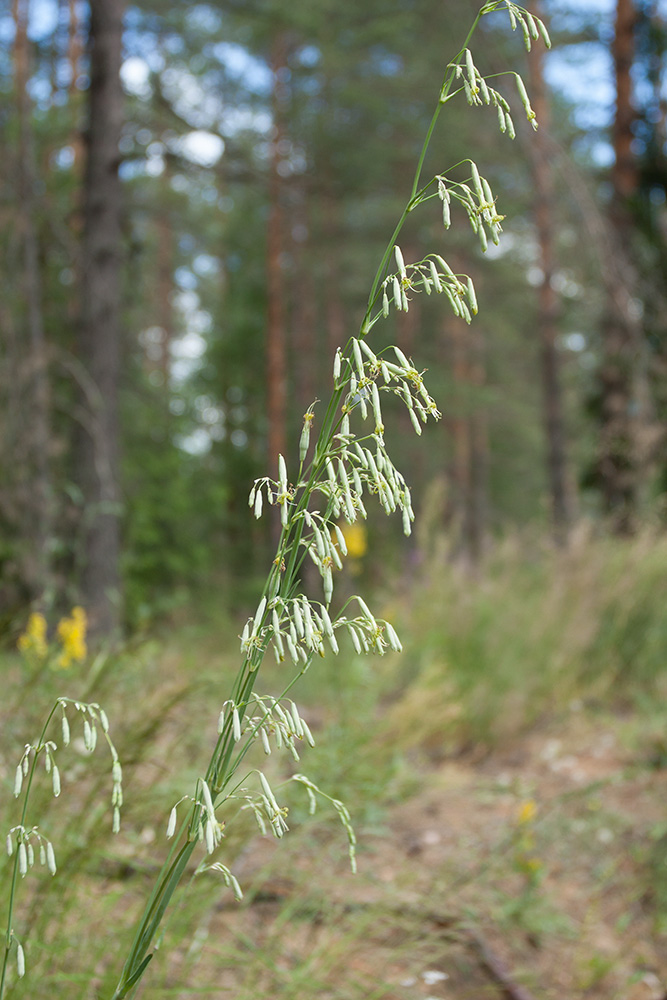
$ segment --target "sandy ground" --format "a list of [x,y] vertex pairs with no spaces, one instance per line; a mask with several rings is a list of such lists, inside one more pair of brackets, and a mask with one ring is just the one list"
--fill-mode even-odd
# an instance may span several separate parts
[[251,890],[246,903],[235,909],[224,896],[203,932],[202,962],[227,965],[224,941],[253,941],[260,956],[252,973],[227,968],[219,974],[220,996],[375,998],[382,1000],[428,1000],[608,998],[612,1000],[663,1000],[667,995],[667,774],[632,737],[632,719],[596,718],[575,710],[567,719],[482,759],[422,764],[423,791],[387,812],[380,830],[361,831],[358,876],[348,874],[340,846],[316,828],[289,847],[258,837],[238,860],[234,871]]

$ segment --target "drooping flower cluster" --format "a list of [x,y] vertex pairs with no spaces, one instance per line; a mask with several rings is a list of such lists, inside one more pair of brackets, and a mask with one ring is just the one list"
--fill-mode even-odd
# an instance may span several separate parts
[[[84,703],[60,696],[52,712],[53,716],[59,708],[61,720],[62,745],[66,747],[71,743],[71,730],[67,712],[72,709],[83,717],[83,745],[86,752],[91,754],[95,751],[98,740],[98,726],[107,744],[112,758],[112,793],[113,829],[116,833],[120,826],[120,809],[122,805],[122,770],[116,748],[111,738],[108,716],[98,703]],[[43,739],[35,744],[26,744],[15,773],[14,796],[18,798],[21,794],[24,782],[35,769],[38,759],[43,759],[45,771],[51,778],[53,794],[57,799],[61,792],[60,772],[56,762],[57,744],[52,740]]]

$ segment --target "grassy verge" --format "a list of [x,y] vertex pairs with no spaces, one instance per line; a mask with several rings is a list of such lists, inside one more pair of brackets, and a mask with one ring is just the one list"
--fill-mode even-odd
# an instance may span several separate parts
[[[117,950],[166,851],[165,833],[170,806],[192,785],[203,766],[203,756],[216,730],[220,692],[228,689],[238,663],[238,640],[232,626],[198,623],[165,630],[163,635],[130,642],[120,654],[66,671],[31,665],[14,651],[4,652],[0,666],[5,679],[5,702],[0,710],[0,809],[7,828],[15,821],[16,806],[11,794],[18,750],[40,730],[45,707],[64,693],[102,703],[124,768],[125,802],[120,835],[111,836],[109,761],[99,751],[91,757],[73,729],[71,746],[58,751],[63,794],[54,801],[49,777],[42,774],[26,822],[41,829],[55,843],[58,871],[54,879],[37,866],[21,881],[16,930],[25,944],[31,971],[29,984],[16,982],[8,994],[33,1000],[66,994],[73,1000],[110,996],[118,973]],[[366,659],[354,655],[317,661],[305,679],[301,712],[310,723],[317,743],[313,750],[304,745],[299,763],[283,755],[266,759],[258,741],[248,767],[262,765],[276,788],[298,770],[336,797],[353,800],[358,832],[370,834],[382,826],[386,805],[406,792],[397,755],[389,752],[376,740],[378,683]],[[165,932],[173,940],[187,942],[154,962],[161,986],[155,985],[155,996],[175,995],[167,988],[175,969],[188,979],[219,906],[238,909],[230,892],[213,873],[198,877],[196,891],[186,888]],[[346,857],[345,837],[335,819],[322,810],[309,822],[306,796],[290,785],[290,827],[306,821],[311,879],[325,856],[333,865]],[[228,816],[220,859],[244,876],[249,857],[267,849],[249,813]],[[0,855],[0,899],[6,900],[10,876],[10,858]],[[239,944],[234,933],[220,953],[232,969],[237,966],[228,953]],[[270,665],[263,682],[270,688],[282,666]],[[246,890],[258,876],[253,856]],[[267,963],[272,947],[278,947],[280,936],[267,941]]]
[[[165,935],[185,944],[159,953],[148,997],[195,997],[221,968],[213,995],[242,997],[415,998],[410,981],[438,968],[438,956],[447,953],[450,995],[464,998],[466,982],[480,992],[488,987],[464,929],[470,920],[517,944],[513,959],[537,993],[545,961],[529,959],[533,948],[554,956],[569,949],[579,979],[569,988],[607,997],[615,960],[600,943],[592,956],[575,951],[579,912],[566,904],[571,871],[590,894],[590,926],[610,913],[606,886],[613,885],[623,903],[613,911],[614,934],[641,917],[644,936],[665,934],[665,824],[651,789],[662,784],[667,757],[663,701],[667,639],[662,598],[667,542],[647,536],[623,545],[582,536],[568,553],[523,552],[513,544],[499,550],[483,574],[472,576],[442,562],[429,568],[426,584],[404,596],[395,590],[385,612],[400,629],[407,650],[401,657],[359,658],[353,653],[316,662],[304,678],[298,705],[315,736],[316,749],[304,748],[301,763],[273,757],[264,762],[275,786],[299,769],[350,806],[360,839],[360,879],[346,874],[344,836],[324,810],[282,845],[254,835],[247,814],[228,824],[219,856],[239,875],[248,898],[240,907],[211,873],[183,892]],[[121,834],[112,838],[108,762],[74,741],[62,766],[63,795],[53,801],[49,781],[33,804],[43,830],[57,845],[57,877],[34,870],[22,881],[17,926],[29,950],[31,977],[13,987],[11,997],[84,999],[110,996],[117,971],[116,942],[121,940],[164,853],[168,809],[181,794],[183,774],[193,784],[217,721],[218,701],[237,665],[235,626],[202,622],[130,644],[122,654],[78,672],[30,671],[13,651],[1,658],[5,689],[0,730],[1,812],[8,827],[13,821],[11,789],[17,753],[38,727],[47,703],[66,691],[104,704],[125,770],[126,797]],[[504,753],[522,740],[535,740],[542,772],[516,766],[510,784],[470,768],[467,755],[456,773],[419,765],[421,752],[440,762],[467,749]],[[597,731],[614,739],[620,763],[610,762],[601,785],[592,779],[569,795],[570,756],[590,770],[611,745],[597,740]],[[550,757],[549,725],[589,734],[591,748],[563,745]],[[542,800],[530,830],[517,823],[517,807],[532,797]],[[292,793],[289,820],[296,829],[306,817],[306,802]],[[468,825],[459,840],[444,834],[464,812]],[[609,842],[619,847],[611,873],[597,859],[600,848],[613,861]],[[268,668],[265,685],[273,686],[278,665]],[[433,792],[422,817],[415,805]],[[0,878],[7,879],[7,858],[0,862]]]
[[479,576],[437,560],[426,574],[426,584],[413,590],[402,611],[409,640],[400,667],[402,692],[388,715],[388,729],[401,746],[420,745],[438,757],[468,748],[498,745],[576,701],[649,709],[667,690],[667,617],[664,612],[664,589],[667,576],[667,538],[648,534],[626,543],[594,538],[583,531],[567,552],[534,551],[529,554],[512,542],[499,549]]

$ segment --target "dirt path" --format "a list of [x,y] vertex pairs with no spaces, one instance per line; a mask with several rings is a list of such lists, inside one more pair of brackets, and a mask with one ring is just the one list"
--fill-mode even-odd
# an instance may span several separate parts
[[564,723],[533,734],[477,763],[460,761],[425,767],[423,791],[388,812],[383,830],[362,835],[358,876],[350,877],[340,859],[340,842],[332,845],[324,835],[302,836],[287,857],[269,841],[255,842],[252,852],[239,861],[243,880],[258,887],[254,900],[236,912],[222,903],[210,927],[210,939],[254,940],[262,957],[253,982],[226,973],[225,984],[238,997],[333,997],[343,1000],[482,1000],[487,997],[514,1000],[598,1000],[662,1000],[667,997],[667,774],[648,759],[645,742],[635,740],[632,720],[593,718],[575,710]]

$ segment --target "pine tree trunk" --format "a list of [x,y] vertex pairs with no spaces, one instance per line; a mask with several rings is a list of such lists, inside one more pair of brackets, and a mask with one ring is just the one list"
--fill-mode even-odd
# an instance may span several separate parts
[[471,426],[469,418],[469,400],[470,376],[467,335],[461,329],[457,320],[447,316],[445,320],[445,335],[448,342],[450,357],[449,363],[454,387],[451,401],[455,409],[447,421],[452,444],[452,455],[450,467],[452,498],[448,506],[447,519],[451,522],[453,530],[453,555],[466,561],[470,560],[468,541],[469,521],[469,508],[471,489]]
[[171,349],[175,334],[173,305],[175,260],[174,253],[175,241],[172,218],[169,206],[171,172],[167,164],[160,180],[160,186],[165,205],[158,208],[155,221],[157,244],[157,266],[156,285],[157,299],[155,307],[160,339],[157,345],[153,345],[156,355],[148,359],[148,367],[159,372],[162,378],[165,406],[168,407],[169,397],[168,391]]
[[529,57],[531,98],[539,127],[530,144],[533,179],[535,191],[534,215],[542,276],[538,289],[538,326],[540,341],[543,416],[546,442],[546,452],[551,514],[554,539],[557,544],[566,544],[572,517],[567,474],[566,439],[563,412],[563,399],[557,343],[558,323],[558,300],[553,284],[555,265],[554,242],[554,181],[548,145],[549,125],[549,109],[543,75],[543,59],[540,46],[532,46]]
[[346,343],[346,322],[342,299],[339,261],[340,235],[338,217],[340,207],[330,189],[330,183],[325,173],[325,189],[321,199],[322,218],[325,246],[325,286],[324,291],[325,299],[327,337],[327,355],[332,359],[337,348]]
[[[68,101],[73,110],[72,127],[70,132],[69,141],[74,153],[73,171],[78,178],[83,172],[83,165],[85,156],[84,141],[80,124],[79,115],[81,107],[80,101],[83,96],[77,87],[77,83],[82,71],[81,63],[85,53],[83,44],[82,27],[76,0],[68,0],[68,27],[66,60],[69,67],[70,77],[68,91]],[[81,210],[80,205],[75,205],[75,225],[80,225]]]
[[33,139],[30,118],[30,103],[27,88],[29,78],[28,3],[24,0],[14,0],[15,31],[14,60],[18,124],[18,212],[22,257],[22,295],[25,306],[25,337],[23,375],[23,408],[26,416],[20,460],[27,473],[25,498],[21,513],[23,520],[21,534],[24,541],[25,558],[22,573],[27,590],[33,598],[42,597],[49,588],[50,576],[49,544],[52,533],[52,502],[50,478],[50,438],[48,366],[47,351],[42,308],[42,282],[37,229],[35,219],[35,177]]
[[297,416],[301,416],[316,398],[316,386],[321,383],[319,368],[322,353],[317,318],[317,303],[312,263],[314,253],[311,234],[311,226],[308,209],[308,192],[302,184],[295,192],[296,198],[293,215],[295,224],[292,233],[293,241],[294,275],[292,283],[292,324],[293,333],[292,346],[294,362],[296,404],[300,408]]
[[121,188],[118,173],[123,107],[123,94],[120,82],[123,0],[92,0],[90,14],[90,80],[86,167],[84,185],[84,223],[82,265],[82,312],[80,328],[80,356],[91,382],[84,401],[85,425],[77,443],[76,469],[83,496],[81,599],[89,614],[91,631],[98,635],[110,635],[119,628],[121,609],[119,448],[118,400],[121,348]]
[[633,0],[617,0],[615,33],[612,51],[615,71],[616,99],[616,107],[613,128],[614,161],[612,167],[612,182],[614,193],[613,211],[624,215],[627,210],[624,203],[636,193],[639,177],[637,161],[632,149],[634,137],[634,125],[637,115],[632,103],[632,69],[635,56],[635,31],[637,20],[637,13]]
[[467,545],[471,561],[475,565],[480,562],[485,552],[487,536],[487,488],[489,457],[489,448],[487,418],[481,398],[481,392],[486,382],[483,333],[478,329],[470,330],[470,348],[471,358],[469,370],[470,382],[474,393],[469,418],[469,495],[467,505],[467,522],[466,529]]
[[69,89],[70,97],[76,93],[76,85],[80,70],[80,64],[83,53],[80,30],[81,30],[78,14],[76,0],[67,0],[68,6],[68,26],[67,59],[70,69],[70,74]]
[[[601,397],[601,439],[599,469],[604,505],[616,534],[629,534],[635,529],[641,473],[637,434],[639,420],[637,382],[638,363],[641,346],[641,326],[630,301],[621,309],[616,290],[608,288],[608,299],[603,332],[603,358],[599,377]],[[609,249],[626,261],[633,231],[628,201],[636,192],[638,180],[637,164],[632,150],[634,111],[632,104],[632,85],[631,72],[635,51],[634,33],[636,13],[632,0],[617,0],[615,36],[613,46],[616,92],[616,109],[613,127],[614,162],[611,173],[612,187],[610,218],[616,246]],[[630,267],[626,267],[626,281],[630,281]]]

